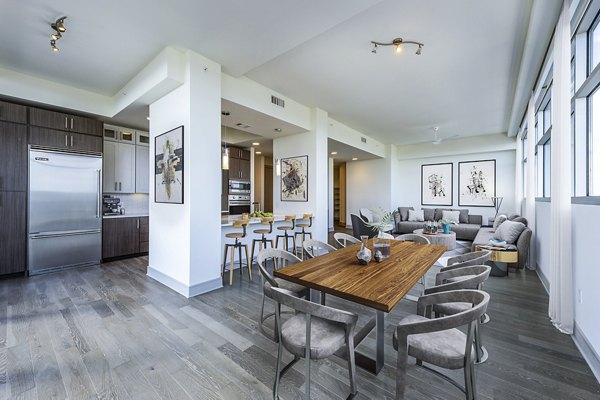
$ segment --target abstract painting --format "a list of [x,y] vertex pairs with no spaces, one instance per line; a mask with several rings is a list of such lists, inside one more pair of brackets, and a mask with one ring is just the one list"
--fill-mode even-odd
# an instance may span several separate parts
[[299,157],[284,158],[280,160],[281,164],[281,201],[295,201],[308,202],[308,156],[297,156]]
[[496,197],[496,160],[482,160],[478,161],[459,162],[459,206],[469,206],[494,207],[493,197]]
[[421,166],[421,179],[422,183],[421,202],[422,205],[434,205],[451,206],[453,202],[453,163],[442,163],[440,164],[426,164]]
[[184,127],[180,126],[160,135],[155,138],[155,203],[166,203],[183,204],[183,192],[184,188],[183,183],[184,162],[183,155],[183,139]]

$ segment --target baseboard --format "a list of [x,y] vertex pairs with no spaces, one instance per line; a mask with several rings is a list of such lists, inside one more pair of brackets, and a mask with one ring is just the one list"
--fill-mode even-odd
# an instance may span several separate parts
[[548,295],[549,293],[549,282],[547,278],[544,274],[539,267],[539,263],[538,265],[536,261],[536,267],[535,271],[540,279],[541,282],[545,289],[547,293]]
[[147,267],[147,276],[166,286],[187,298],[193,297],[222,287],[222,281],[221,276],[212,280],[189,286],[157,270],[149,266]]
[[587,339],[585,335],[579,328],[575,322],[574,327],[574,334],[572,335],[574,343],[579,350],[582,355],[599,383],[600,381],[600,357],[596,352]]

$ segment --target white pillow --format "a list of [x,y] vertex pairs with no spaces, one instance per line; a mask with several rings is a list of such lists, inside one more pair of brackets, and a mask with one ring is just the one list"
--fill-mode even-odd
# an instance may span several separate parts
[[516,222],[507,220],[502,223],[496,230],[492,238],[504,241],[508,244],[514,244],[521,234],[526,228],[524,224],[520,222]]
[[492,232],[495,232],[502,223],[507,220],[507,216],[503,214],[499,215],[495,218],[492,229]]
[[408,210],[408,221],[417,222],[423,222],[424,220],[424,211],[422,210]]
[[442,218],[445,219],[449,220],[454,224],[459,224],[459,219],[460,211],[456,211],[444,210],[442,212]]

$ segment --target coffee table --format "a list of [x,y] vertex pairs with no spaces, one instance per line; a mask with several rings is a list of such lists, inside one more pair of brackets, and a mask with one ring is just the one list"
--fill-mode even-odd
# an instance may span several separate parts
[[446,246],[448,250],[452,250],[456,248],[456,233],[452,231],[448,234],[442,232],[438,232],[435,234],[424,234],[422,229],[417,229],[412,232],[418,234],[424,236],[428,238],[431,244],[435,244],[442,245]]

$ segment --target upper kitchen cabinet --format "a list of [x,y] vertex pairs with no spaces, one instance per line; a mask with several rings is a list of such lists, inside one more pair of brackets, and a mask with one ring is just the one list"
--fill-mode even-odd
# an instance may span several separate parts
[[150,144],[150,137],[148,132],[138,131],[136,131],[136,145],[141,146],[149,146]]
[[7,102],[3,101],[0,101],[0,121],[12,122],[26,124],[27,122],[27,107],[20,105]]
[[5,122],[0,122],[0,191],[27,191],[27,170],[28,166],[27,153],[27,126],[18,124]]
[[123,142],[123,143],[136,144],[136,131],[131,129],[114,126],[108,125],[104,125],[104,131],[103,135],[105,140]]
[[93,119],[60,112],[52,111],[30,107],[30,125],[35,126],[52,129],[98,136],[102,136],[102,122]]
[[135,193],[149,193],[149,183],[150,179],[149,174],[149,147],[141,145],[136,145],[135,164],[136,165],[135,172]]
[[136,146],[131,144],[109,141],[104,141],[103,168],[103,193],[135,193]]
[[29,143],[35,145],[60,149],[81,151],[86,152],[102,153],[102,138],[98,136],[87,135],[43,128],[33,126],[30,128]]
[[249,162],[250,158],[250,151],[248,150],[243,149],[234,147],[230,147],[229,153],[230,157],[238,159],[248,160]]
[[240,179],[243,180],[250,180],[250,151],[238,148],[232,147],[229,150],[229,179],[232,180]]

